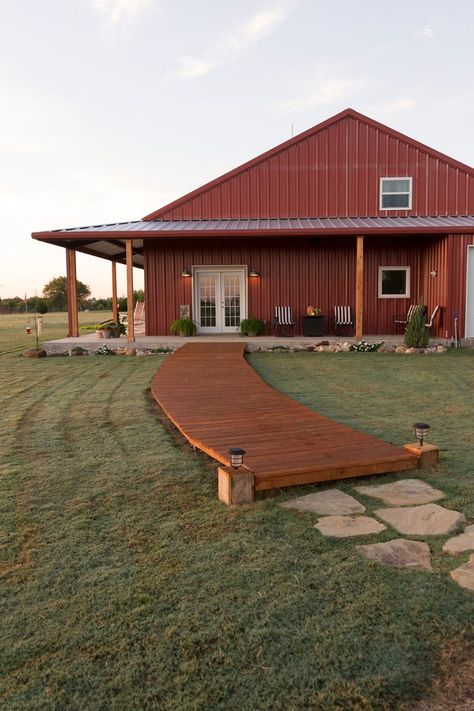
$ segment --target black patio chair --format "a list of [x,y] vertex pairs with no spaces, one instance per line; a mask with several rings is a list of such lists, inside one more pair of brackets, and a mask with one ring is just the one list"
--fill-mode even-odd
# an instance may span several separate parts
[[[338,336],[338,329],[342,329],[346,331],[353,330],[354,323],[353,321],[352,310],[350,306],[334,306],[334,321],[335,335]],[[350,335],[347,332],[346,335]]]
[[289,335],[289,331],[292,330],[294,335],[295,322],[292,313],[291,306],[275,306],[274,326],[275,334],[280,336]]

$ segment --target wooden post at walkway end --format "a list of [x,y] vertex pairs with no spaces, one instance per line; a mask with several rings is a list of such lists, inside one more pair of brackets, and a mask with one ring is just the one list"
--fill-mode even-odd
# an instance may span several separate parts
[[79,337],[78,314],[77,283],[76,268],[76,253],[74,249],[66,248],[66,263],[67,297],[68,319],[68,337]]
[[357,236],[356,262],[355,307],[355,336],[357,339],[361,339],[363,335],[363,314],[364,292],[364,236]]
[[119,318],[118,311],[117,286],[117,277],[116,262],[112,260],[112,302],[113,320],[117,323]]
[[255,490],[254,473],[245,467],[237,469],[225,466],[218,466],[218,496],[219,500],[227,505],[232,505],[248,503],[252,503],[255,498]]
[[134,328],[134,315],[133,292],[133,240],[126,240],[126,260],[127,282],[127,340],[132,343],[135,339]]

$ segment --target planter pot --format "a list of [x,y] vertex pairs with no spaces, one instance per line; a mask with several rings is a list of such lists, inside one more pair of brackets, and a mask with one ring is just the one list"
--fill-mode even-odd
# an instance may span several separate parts
[[102,330],[103,337],[104,339],[108,339],[111,338],[112,334],[113,333],[109,330],[104,330],[103,332]]
[[96,333],[96,337],[99,339],[102,339],[103,337],[103,332],[102,330],[98,330],[94,333]]

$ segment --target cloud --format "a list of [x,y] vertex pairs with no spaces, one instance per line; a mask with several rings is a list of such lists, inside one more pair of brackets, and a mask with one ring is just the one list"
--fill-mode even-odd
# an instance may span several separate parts
[[420,39],[431,39],[435,37],[436,35],[433,29],[432,28],[427,26],[427,27],[420,28],[416,30],[413,34],[414,37]]
[[377,111],[387,114],[391,113],[393,111],[398,111],[406,109],[410,109],[414,106],[416,106],[416,102],[415,99],[403,98],[396,101],[390,101],[378,107]]
[[199,56],[184,56],[177,59],[178,69],[174,75],[184,79],[193,79],[205,75],[231,59],[254,43],[273,32],[285,20],[295,7],[295,3],[291,0],[279,0],[272,3],[265,8],[255,13],[231,31],[221,35],[211,50]]
[[180,67],[177,74],[182,78],[192,79],[203,75],[213,70],[217,66],[217,62],[210,59],[188,57],[187,55],[178,59],[177,61]]
[[333,102],[368,87],[369,83],[367,79],[363,77],[356,77],[348,75],[321,79],[311,85],[305,94],[298,98],[277,105],[272,107],[278,109],[299,111],[319,105]]
[[402,110],[410,109],[417,105],[417,101],[412,98],[405,97],[397,100],[385,103],[377,106],[373,106],[369,111],[369,113],[374,113],[385,114],[394,112]]
[[102,18],[108,24],[116,25],[125,22],[130,22],[143,10],[150,4],[150,0],[93,0],[93,8]]

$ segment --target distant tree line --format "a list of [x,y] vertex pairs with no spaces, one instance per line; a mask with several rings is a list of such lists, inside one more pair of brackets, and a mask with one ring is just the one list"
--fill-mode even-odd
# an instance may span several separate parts
[[[45,285],[41,297],[35,296],[27,298],[14,297],[0,299],[0,312],[9,314],[25,312],[34,313],[45,313],[49,311],[67,311],[67,280],[65,276],[54,278]],[[89,286],[78,280],[77,287],[78,306],[81,311],[112,311],[112,297],[100,299],[92,297]],[[133,298],[134,304],[138,301],[144,301],[144,291],[142,289],[133,291]],[[127,297],[118,297],[118,311],[127,311]]]

